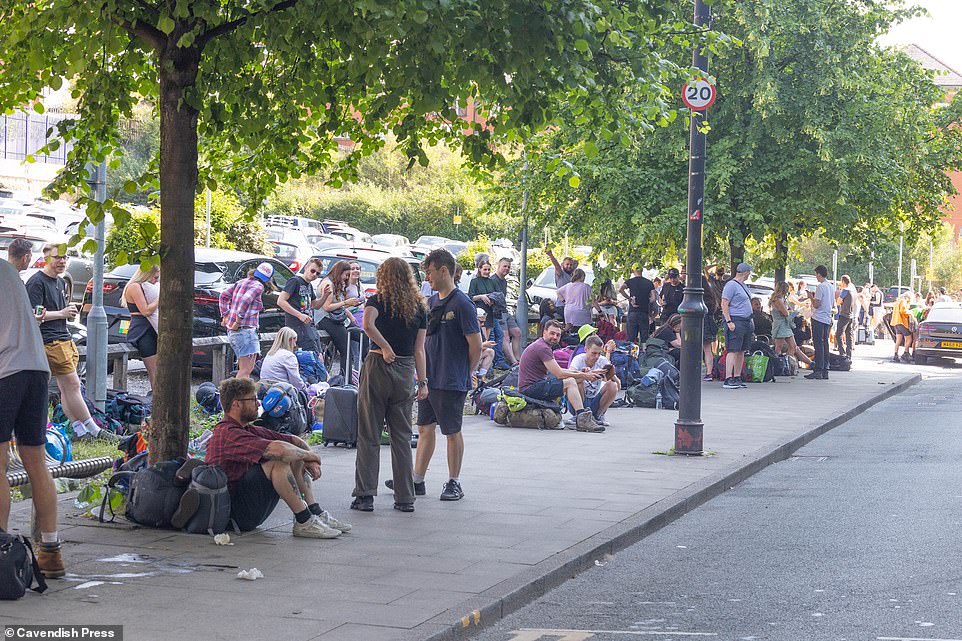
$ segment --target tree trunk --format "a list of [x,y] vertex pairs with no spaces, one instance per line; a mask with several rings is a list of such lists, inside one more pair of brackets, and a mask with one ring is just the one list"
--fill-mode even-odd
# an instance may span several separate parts
[[731,257],[730,274],[734,276],[738,264],[744,262],[745,247],[744,246],[744,237],[740,234],[740,230],[733,230],[729,235],[729,241]]
[[170,44],[159,53],[160,108],[161,264],[157,373],[153,394],[153,404],[149,447],[151,463],[187,455],[192,351],[192,322],[194,281],[194,197],[198,181],[197,150],[198,111],[184,100],[185,92],[195,84],[201,53],[197,48],[178,48],[172,45],[179,36],[177,30],[171,36]]
[[775,232],[775,259],[776,263],[774,276],[776,284],[780,282],[784,282],[786,278],[786,270],[788,259],[788,234],[784,231]]

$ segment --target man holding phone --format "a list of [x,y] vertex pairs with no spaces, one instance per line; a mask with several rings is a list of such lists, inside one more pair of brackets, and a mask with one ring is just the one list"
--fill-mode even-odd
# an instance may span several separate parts
[[813,371],[804,378],[812,380],[828,380],[829,335],[832,323],[833,310],[836,294],[835,286],[827,278],[827,269],[823,264],[814,268],[818,284],[815,292],[808,291],[808,296],[813,306],[812,323],[812,338],[815,351],[815,362]]
[[26,289],[32,306],[37,310],[40,329],[51,374],[56,380],[61,396],[61,403],[65,413],[72,422],[72,429],[77,440],[94,438],[111,442],[119,441],[119,436],[101,429],[91,417],[81,393],[81,384],[77,371],[79,354],[67,328],[67,321],[76,318],[78,311],[75,305],[67,305],[66,284],[61,276],[65,270],[68,257],[60,252],[60,246],[49,244],[42,249],[45,260],[44,267],[27,280]]

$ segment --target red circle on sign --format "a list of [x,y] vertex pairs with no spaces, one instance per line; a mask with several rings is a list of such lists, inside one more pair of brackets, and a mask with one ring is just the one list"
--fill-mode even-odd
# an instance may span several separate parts
[[682,99],[685,105],[690,109],[697,111],[704,111],[713,104],[717,96],[717,92],[715,86],[703,78],[699,78],[687,83],[683,86]]

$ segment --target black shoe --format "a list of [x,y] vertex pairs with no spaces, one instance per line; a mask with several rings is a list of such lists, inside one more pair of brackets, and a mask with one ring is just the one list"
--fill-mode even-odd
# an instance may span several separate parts
[[443,490],[440,496],[440,501],[456,501],[461,499],[464,497],[464,493],[458,481],[451,479],[444,484]]
[[176,529],[181,529],[185,527],[190,519],[195,515],[199,508],[200,504],[200,494],[194,489],[188,489],[181,497],[178,508],[171,517],[171,525]]
[[355,498],[349,509],[367,512],[374,512],[374,496],[360,496]]
[[403,512],[414,512],[415,508],[413,503],[399,503],[395,502],[394,505],[394,509]]
[[818,370],[813,370],[812,372],[804,376],[805,379],[812,380],[816,380],[820,378],[820,371]]
[[[414,482],[415,494],[417,496],[426,496],[426,485],[423,481],[421,482]],[[384,484],[387,488],[393,491],[394,487],[393,479],[387,479]]]

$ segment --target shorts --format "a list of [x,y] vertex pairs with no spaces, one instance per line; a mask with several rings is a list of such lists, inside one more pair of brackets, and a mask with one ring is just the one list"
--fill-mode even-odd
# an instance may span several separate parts
[[914,335],[909,328],[903,325],[894,325],[893,328],[894,332],[898,335],[910,337]]
[[705,314],[703,321],[703,343],[712,343],[717,340],[718,326],[717,322],[711,313],[709,312]]
[[587,397],[584,402],[584,407],[591,410],[592,414],[597,418],[599,416],[598,412],[600,405],[602,394],[600,393],[591,397]]
[[134,346],[142,357],[146,358],[156,356],[158,338],[156,332],[145,317],[141,316],[132,316],[128,336],[128,343]]
[[506,317],[507,327],[509,331],[515,329],[520,329],[516,319],[513,314],[508,314]]
[[252,328],[242,328],[236,331],[228,331],[228,337],[229,343],[237,358],[260,354],[260,346],[256,330]]
[[0,443],[6,443],[15,435],[18,444],[26,446],[40,446],[46,444],[46,431],[48,403],[48,388],[49,376],[46,372],[32,371],[22,371],[0,379]]
[[79,361],[79,354],[73,341],[67,340],[60,340],[44,344],[45,351],[52,376],[58,376],[71,374],[76,372]]
[[262,465],[256,464],[248,470],[235,486],[234,492],[231,496],[231,517],[241,531],[249,531],[254,529],[266,520],[275,509],[280,499],[278,494],[264,472]]
[[520,390],[522,394],[538,400],[551,401],[556,400],[562,396],[564,387],[563,382],[554,376],[549,374],[548,376]]
[[416,424],[420,427],[436,424],[440,427],[441,433],[446,436],[459,433],[462,428],[464,405],[467,393],[463,391],[431,389],[429,386],[427,399],[417,402],[418,411]]
[[750,347],[754,330],[754,324],[751,317],[732,317],[735,326],[734,330],[729,329],[728,323],[725,326],[725,344],[727,352],[743,351]]

